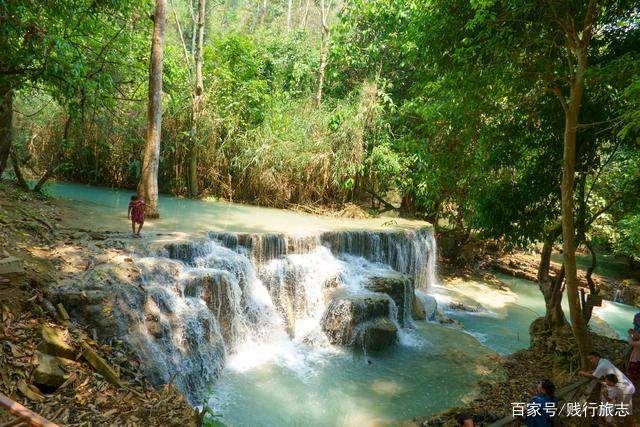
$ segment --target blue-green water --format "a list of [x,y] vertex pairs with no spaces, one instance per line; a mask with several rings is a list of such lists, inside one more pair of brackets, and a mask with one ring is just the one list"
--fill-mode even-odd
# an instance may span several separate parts
[[[286,210],[214,201],[184,199],[160,194],[159,201],[160,219],[145,222],[143,231],[182,232],[189,233],[211,231],[304,233],[341,229],[378,229],[400,227],[421,227],[428,223],[392,218],[362,219],[346,219],[304,214]],[[64,201],[65,205],[70,208],[70,218],[67,222],[76,227],[91,229],[110,230],[128,230],[130,225],[127,219],[127,207],[134,192],[79,184],[61,183],[51,183],[46,188],[48,193]]]
[[248,369],[236,368],[233,360],[215,386],[209,403],[224,415],[226,421],[233,426],[360,426],[383,425],[445,410],[472,396],[479,380],[491,378],[491,369],[496,365],[486,357],[495,354],[467,334],[432,323],[418,322],[412,334],[412,344],[403,345],[377,356],[352,353],[348,351],[320,352],[316,349],[298,349],[283,359],[272,361]]
[[[506,354],[528,347],[529,342],[528,327],[532,320],[544,313],[544,302],[536,285],[519,279],[498,275],[510,289],[502,292],[486,282],[469,280],[448,283],[446,287],[436,287],[433,291],[441,306],[452,300],[482,307],[479,313],[446,310],[447,315],[459,321],[464,329],[459,330],[428,322],[415,322],[415,328],[406,332],[401,344],[386,353],[368,356],[330,347],[297,345],[258,349],[230,356],[221,378],[213,385],[209,405],[221,412],[226,422],[234,426],[359,426],[388,425],[417,416],[423,416],[444,410],[472,397],[480,380],[488,378],[495,364],[490,358],[497,353]],[[388,220],[354,221],[306,215],[286,211],[225,203],[186,200],[162,195],[160,199],[161,220],[145,223],[145,231],[202,232],[212,230],[301,233],[338,228],[380,227]],[[72,209],[70,222],[79,227],[128,231],[126,208],[132,193],[72,184],[53,184],[48,187],[50,193],[64,200],[64,205]],[[594,314],[605,321],[592,325],[603,330],[607,327],[621,335],[625,333],[637,309],[620,304],[605,302]],[[398,221],[397,225],[425,224]]]

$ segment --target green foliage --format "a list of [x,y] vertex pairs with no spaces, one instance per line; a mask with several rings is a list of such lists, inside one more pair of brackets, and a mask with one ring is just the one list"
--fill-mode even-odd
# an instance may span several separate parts
[[[398,0],[349,0],[331,22],[331,47],[322,107],[313,105],[319,62],[319,32],[312,12],[307,29],[284,30],[284,4],[271,4],[262,26],[253,2],[226,2],[210,7],[204,51],[204,101],[195,136],[191,134],[191,111],[193,27],[187,2],[174,2],[185,40],[184,48],[170,15],[164,61],[164,120],[159,182],[162,191],[187,195],[186,177],[190,148],[194,141],[199,149],[197,175],[203,196],[247,201],[273,206],[315,202],[335,206],[380,197],[402,203],[402,213],[445,223],[467,233],[473,231],[520,247],[537,240],[560,218],[559,191],[564,115],[551,83],[567,97],[567,62],[563,33],[554,17],[569,15],[580,21],[585,9],[581,2],[531,1]],[[52,152],[62,159],[57,173],[63,179],[133,188],[138,181],[146,127],[145,105],[150,23],[146,17],[149,3],[113,1],[97,6],[79,0],[55,1],[43,5],[34,3],[12,4],[17,23],[1,27],[9,43],[3,65],[21,69],[12,83],[20,89],[15,108],[27,112],[17,120],[15,136],[29,170],[41,171],[52,162]],[[620,239],[629,229],[636,207],[631,201],[639,188],[630,165],[637,159],[640,81],[638,16],[627,1],[601,3],[592,51],[579,132],[577,214],[585,222],[602,208],[612,205],[590,225],[586,237],[605,247],[631,247]],[[71,132],[63,139],[64,123],[71,116]],[[68,10],[87,10],[86,14],[68,16]],[[383,209],[377,202],[370,209]]]
[[616,240],[614,250],[619,254],[629,258],[638,263],[640,263],[640,214],[634,213],[624,217],[616,224],[619,234],[619,238]]

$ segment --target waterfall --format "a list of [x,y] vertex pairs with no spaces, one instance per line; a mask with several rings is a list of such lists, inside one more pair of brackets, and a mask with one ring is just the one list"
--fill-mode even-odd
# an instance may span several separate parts
[[[128,286],[113,309],[128,342],[137,353],[151,380],[157,383],[175,382],[193,404],[199,404],[225,365],[244,370],[269,359],[296,364],[296,353],[301,346],[331,347],[335,344],[353,345],[388,344],[398,335],[402,344],[402,329],[412,326],[412,305],[416,288],[426,290],[436,282],[436,244],[431,229],[402,231],[334,231],[305,235],[212,232],[205,238],[170,243],[147,254],[133,254],[134,265],[140,272],[140,286]],[[330,334],[327,323],[332,320],[339,329]]]

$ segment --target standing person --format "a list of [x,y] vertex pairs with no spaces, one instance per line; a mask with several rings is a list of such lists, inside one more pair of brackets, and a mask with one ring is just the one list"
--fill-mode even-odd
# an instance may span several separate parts
[[527,427],[549,427],[553,426],[553,420],[550,412],[556,408],[555,389],[555,385],[548,378],[539,382],[537,388],[538,394],[533,397],[529,405],[540,409],[532,415],[525,417],[525,423]]
[[627,371],[627,375],[630,380],[637,386],[640,382],[640,334],[633,329],[629,329],[628,332],[627,341],[631,348],[631,353],[629,357],[629,361]]
[[[145,203],[143,199],[138,195],[133,195],[128,207],[128,218],[130,218],[132,222],[132,233],[134,237],[141,237],[140,232],[142,228],[144,223],[145,207]],[[136,224],[139,224],[138,228],[136,233]]]
[[633,319],[634,330],[637,332],[640,332],[640,312],[639,312],[637,313],[636,313]]

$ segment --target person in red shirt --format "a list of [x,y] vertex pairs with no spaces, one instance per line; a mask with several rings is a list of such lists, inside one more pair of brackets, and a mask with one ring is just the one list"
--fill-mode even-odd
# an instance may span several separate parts
[[[134,237],[141,237],[140,232],[142,228],[144,223],[145,207],[145,203],[143,199],[138,195],[131,196],[131,201],[128,207],[128,218],[132,220],[132,232]],[[139,224],[138,228],[136,233],[136,224]]]

